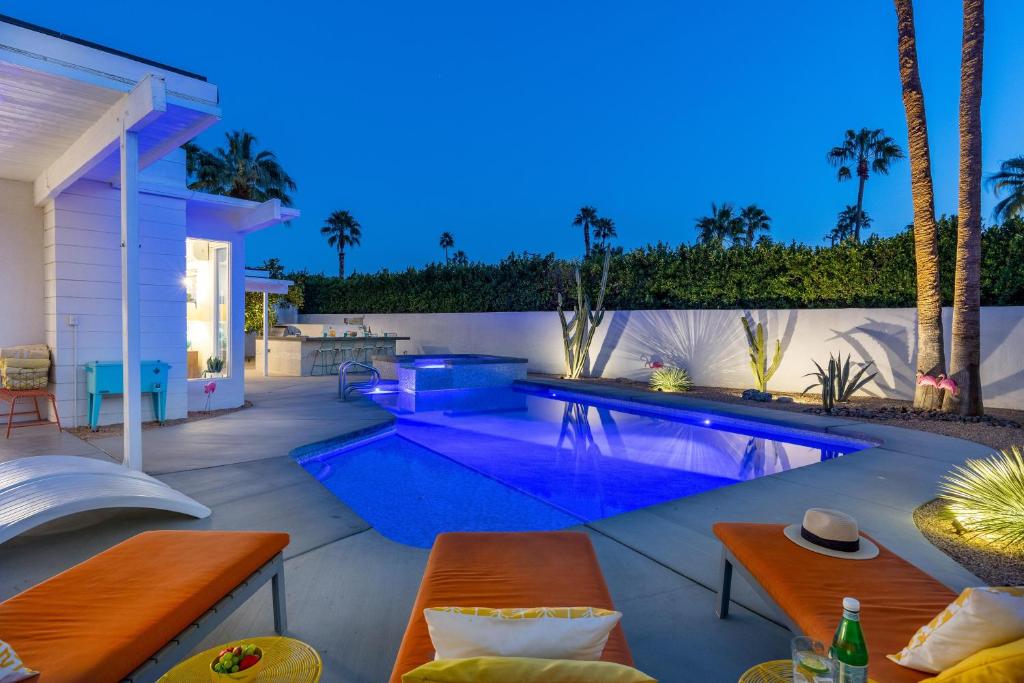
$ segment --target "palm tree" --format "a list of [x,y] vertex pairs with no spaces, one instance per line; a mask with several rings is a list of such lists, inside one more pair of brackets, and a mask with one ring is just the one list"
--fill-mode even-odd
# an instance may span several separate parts
[[[857,202],[858,211],[863,210],[863,199],[865,184],[869,177],[870,172],[888,174],[890,164],[895,160],[903,158],[903,152],[891,137],[885,135],[882,129],[871,130],[863,128],[859,131],[847,130],[842,144],[831,149],[827,156],[829,163],[838,167],[837,177],[840,182],[853,178],[851,165],[855,167],[855,171],[859,180]],[[861,226],[857,223],[854,233],[855,240],[859,243]]]
[[716,242],[721,244],[727,241],[733,242],[741,238],[744,230],[743,223],[740,218],[733,215],[733,208],[728,202],[719,206],[712,202],[711,207],[711,215],[696,219],[696,227],[699,233],[698,242],[706,244]]
[[595,208],[591,206],[582,206],[574,219],[572,225],[576,227],[582,227],[584,235],[585,249],[584,257],[589,257],[591,252],[591,236],[590,232],[594,222],[599,218]]
[[[898,59],[902,88],[902,94],[908,130],[911,176],[917,296],[917,371],[934,377],[945,372],[945,360],[939,275],[939,267],[933,186],[924,96],[920,78],[912,0],[894,0],[897,17],[898,39]],[[942,395],[932,387],[925,385],[916,385],[914,407],[932,409],[940,407]]]
[[617,230],[613,219],[605,217],[599,217],[594,220],[592,224],[594,232],[594,239],[603,247],[612,238],[617,236]]
[[946,392],[943,408],[948,411],[974,416],[983,414],[982,391],[980,373],[980,343],[981,201],[982,180],[981,137],[981,110],[984,32],[984,0],[964,0],[959,121],[960,143],[960,167],[957,241],[951,336],[950,375],[958,386],[958,392]]
[[994,219],[1002,221],[1019,216],[1024,216],[1024,155],[1002,162],[1000,171],[992,175],[987,179],[987,183],[998,197],[1004,190],[1008,191],[1008,196],[1000,200],[994,210]]
[[837,215],[836,225],[830,233],[825,236],[825,238],[831,240],[831,246],[835,246],[836,243],[851,239],[855,233],[855,226],[858,224],[865,229],[869,227],[872,222],[872,218],[862,209],[859,213],[855,205],[849,205]]
[[347,210],[340,210],[332,213],[326,220],[320,231],[322,235],[326,236],[329,246],[338,248],[338,278],[345,278],[345,247],[350,246],[358,246],[361,241],[361,225]]
[[451,264],[457,266],[465,266],[469,265],[469,260],[467,255],[465,251],[461,250],[456,250],[452,255],[451,260]]
[[445,262],[449,263],[448,249],[454,247],[455,243],[453,233],[446,231],[441,233],[439,242],[439,246],[445,251]]
[[770,231],[771,219],[766,212],[755,204],[753,204],[741,209],[739,217],[742,224],[743,235],[743,243],[749,247],[753,246],[756,239],[757,233],[762,232],[766,233]]
[[212,152],[203,149],[194,143],[186,143],[186,171],[191,181],[188,185],[190,189],[260,202],[278,198],[283,206],[292,206],[292,199],[289,193],[296,189],[296,184],[280,165],[274,153],[267,150],[255,151],[257,137],[246,131],[233,131],[225,134],[227,146],[218,148]]

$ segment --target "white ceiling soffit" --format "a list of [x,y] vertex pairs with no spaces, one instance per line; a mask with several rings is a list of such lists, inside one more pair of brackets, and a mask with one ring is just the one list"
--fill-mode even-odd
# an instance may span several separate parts
[[[215,123],[220,117],[217,87],[206,81],[22,27],[0,22],[0,178],[36,182],[36,201],[41,204],[79,177],[108,181],[116,180],[120,168],[116,144],[122,119],[129,122],[139,134],[140,168],[145,168]],[[140,103],[149,109],[140,116]]]

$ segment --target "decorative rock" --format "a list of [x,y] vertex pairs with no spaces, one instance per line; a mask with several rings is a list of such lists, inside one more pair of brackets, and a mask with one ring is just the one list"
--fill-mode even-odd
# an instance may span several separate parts
[[792,397],[786,396],[781,396],[775,399],[775,401],[779,403],[794,403],[794,399]]
[[772,399],[772,395],[768,392],[763,392],[753,389],[743,390],[741,395],[742,399],[763,402],[770,402]]

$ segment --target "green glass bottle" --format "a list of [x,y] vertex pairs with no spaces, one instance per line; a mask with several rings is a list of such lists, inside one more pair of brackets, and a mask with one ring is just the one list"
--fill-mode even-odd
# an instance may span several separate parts
[[843,600],[843,617],[837,628],[829,654],[837,664],[835,683],[868,683],[868,652],[860,621],[860,604],[857,599],[846,596]]

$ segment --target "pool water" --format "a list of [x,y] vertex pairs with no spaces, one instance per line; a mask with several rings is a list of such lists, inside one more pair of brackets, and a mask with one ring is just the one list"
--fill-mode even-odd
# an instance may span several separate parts
[[770,426],[709,414],[518,387],[418,393],[378,392],[373,399],[396,415],[396,432],[334,451],[299,458],[305,468],[384,535],[404,543],[428,548],[438,532],[461,530],[531,530],[564,528],[844,455],[870,444],[823,434]]

